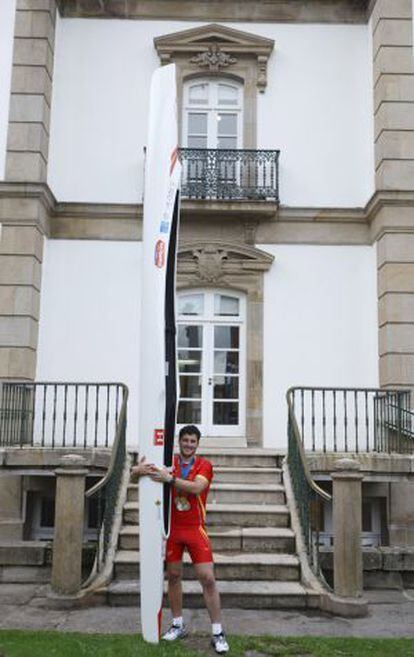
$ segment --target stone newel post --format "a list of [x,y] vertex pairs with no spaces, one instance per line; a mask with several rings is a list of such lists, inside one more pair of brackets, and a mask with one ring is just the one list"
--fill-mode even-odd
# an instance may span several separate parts
[[75,595],[81,588],[81,570],[85,496],[85,480],[88,470],[83,466],[84,460],[82,456],[71,454],[62,458],[62,466],[55,471],[57,479],[56,484],[55,529],[53,546],[52,579],[51,583],[53,591],[60,595]]
[[363,476],[359,471],[360,465],[352,459],[344,458],[335,462],[335,471],[332,475],[333,487],[333,519],[334,541],[334,587],[335,595],[348,598],[360,598],[363,590],[363,573],[361,540],[362,524],[362,482]]

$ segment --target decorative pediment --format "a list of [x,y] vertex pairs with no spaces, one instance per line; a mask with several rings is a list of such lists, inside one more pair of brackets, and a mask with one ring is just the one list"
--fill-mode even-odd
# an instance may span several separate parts
[[264,91],[267,81],[267,62],[273,50],[274,44],[273,40],[217,24],[212,24],[178,32],[155,38],[154,44],[162,64],[166,64],[176,60],[185,58],[195,71],[199,70],[211,72],[216,72],[225,68],[231,70],[239,61],[254,60],[257,67],[257,85],[260,91]]
[[274,260],[273,256],[253,247],[223,242],[219,240],[210,240],[206,242],[198,242],[183,244],[178,248],[178,272],[191,277],[194,283],[214,284],[225,283],[226,276],[237,276],[261,272],[269,270]]

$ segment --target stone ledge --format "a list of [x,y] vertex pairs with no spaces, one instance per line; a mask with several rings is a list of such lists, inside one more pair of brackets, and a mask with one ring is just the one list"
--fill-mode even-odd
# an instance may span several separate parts
[[47,542],[39,541],[0,541],[0,562],[1,566],[42,566],[46,564],[46,556],[47,552],[50,547]]
[[266,0],[266,2],[250,0],[211,0],[207,3],[203,0],[131,0],[127,3],[123,0],[110,0],[104,3],[97,0],[57,0],[58,7],[62,16],[66,18],[97,18],[106,19],[110,18],[131,19],[178,19],[193,20],[248,21],[300,22],[309,23],[366,23],[367,19],[366,11],[369,0],[354,2],[350,0],[314,0],[310,3],[305,0]]
[[9,471],[19,468],[54,468],[62,465],[62,457],[68,454],[78,453],[82,455],[86,467],[90,467],[107,469],[110,461],[111,453],[111,448],[92,448],[86,449],[69,447],[50,449],[52,448],[29,447],[17,448],[5,448],[0,451],[0,466]]
[[[361,453],[359,454],[352,454],[352,458],[360,464],[360,472],[364,474],[382,474],[387,477],[391,474],[395,474],[401,476],[414,475],[414,455],[381,454],[371,453]],[[326,473],[330,474],[334,469],[335,462],[339,459],[350,455],[348,454],[337,452],[339,453],[318,454],[307,453],[307,458],[310,470],[313,474],[320,473]]]
[[[414,572],[414,547],[395,547],[386,546],[377,548],[364,548],[362,552],[363,560],[363,568],[364,572],[369,571]],[[333,570],[333,549],[329,548],[322,548],[320,552],[321,558],[321,565],[323,569]]]

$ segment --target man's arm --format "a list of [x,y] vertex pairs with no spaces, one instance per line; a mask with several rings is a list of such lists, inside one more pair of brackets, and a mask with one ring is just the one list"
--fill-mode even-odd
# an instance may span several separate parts
[[145,455],[140,459],[139,463],[131,468],[131,477],[136,480],[143,476],[147,476],[153,474],[155,465],[146,463]]
[[175,477],[169,472],[167,468],[160,468],[157,473],[153,471],[150,475],[152,480],[163,483],[168,483],[174,486],[177,490],[188,493],[198,495],[209,485],[209,481],[202,475],[196,475],[194,481],[187,481],[187,480]]

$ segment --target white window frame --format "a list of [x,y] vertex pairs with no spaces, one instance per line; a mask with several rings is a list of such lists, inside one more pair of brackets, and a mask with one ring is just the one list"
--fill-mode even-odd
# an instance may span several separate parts
[[[243,142],[243,86],[241,83],[229,78],[207,78],[194,78],[184,83],[183,98],[183,112],[182,116],[183,130],[182,129],[184,147],[188,147],[188,117],[189,113],[207,113],[207,148],[212,149],[218,149],[218,144],[217,117],[218,113],[223,114],[237,114],[237,140],[236,149],[242,148]],[[227,105],[219,104],[218,99],[218,89],[220,84],[225,84],[238,89],[238,105]],[[208,101],[206,105],[198,104],[191,105],[189,98],[190,88],[195,85],[204,84],[209,85]]]

